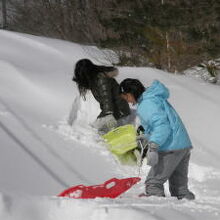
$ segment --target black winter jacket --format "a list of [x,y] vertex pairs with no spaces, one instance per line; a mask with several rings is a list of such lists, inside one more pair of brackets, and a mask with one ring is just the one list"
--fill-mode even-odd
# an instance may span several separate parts
[[107,74],[109,73],[99,73],[91,89],[92,93],[95,98],[99,103],[100,104],[101,112],[98,117],[98,118],[103,117],[109,114],[113,114],[113,115],[117,121],[119,119],[130,114],[130,109],[128,103],[120,97],[119,92],[119,85],[116,80],[112,77]]

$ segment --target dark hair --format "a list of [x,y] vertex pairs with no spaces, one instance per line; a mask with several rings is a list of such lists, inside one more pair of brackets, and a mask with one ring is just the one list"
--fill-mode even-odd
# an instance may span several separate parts
[[116,68],[112,66],[101,66],[93,64],[89,59],[81,59],[76,63],[74,72],[74,76],[72,80],[76,82],[81,96],[85,97],[87,90],[89,90],[91,89],[94,82],[94,81],[99,73],[106,72],[110,72],[115,70]]
[[120,83],[120,92],[121,94],[126,93],[131,93],[134,97],[137,102],[138,100],[142,94],[145,90],[145,88],[142,83],[138,80],[136,79],[128,78],[124,80]]

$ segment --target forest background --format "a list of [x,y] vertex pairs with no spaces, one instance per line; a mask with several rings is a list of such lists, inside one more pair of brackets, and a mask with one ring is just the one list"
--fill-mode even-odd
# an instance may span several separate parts
[[171,72],[181,72],[186,69],[209,60],[214,60],[220,57],[220,1],[216,0],[127,0],[40,0],[36,1],[32,0],[1,0],[0,8],[1,26],[4,29],[25,33],[62,39],[82,44],[93,45],[98,47],[111,49],[117,53],[119,58],[119,65],[130,66],[151,66]]

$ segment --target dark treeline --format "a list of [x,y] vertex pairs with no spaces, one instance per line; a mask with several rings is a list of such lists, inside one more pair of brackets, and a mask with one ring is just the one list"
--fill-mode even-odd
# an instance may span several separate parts
[[172,71],[181,71],[191,66],[196,65],[205,60],[214,59],[220,56],[220,0],[154,0],[40,0],[36,1],[32,0],[8,0],[10,8],[8,29],[28,33],[58,38],[81,43],[93,44],[102,47],[107,47],[116,51],[120,56],[121,64],[126,65],[152,65],[158,68],[165,69]]

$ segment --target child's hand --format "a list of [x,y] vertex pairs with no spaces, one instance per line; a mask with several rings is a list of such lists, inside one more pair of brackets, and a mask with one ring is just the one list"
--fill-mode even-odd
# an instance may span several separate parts
[[91,125],[95,128],[99,130],[100,129],[107,128],[108,130],[109,131],[117,127],[117,122],[113,115],[112,114],[108,114],[110,115],[107,115],[103,117],[96,119],[96,121]]
[[159,147],[156,143],[152,142],[151,141],[148,145],[147,158],[147,165],[151,166],[155,166],[158,162],[158,147]]
[[148,143],[148,141],[144,135],[145,134],[140,134],[142,135],[138,135],[136,138],[137,142],[137,144],[140,149],[143,148],[145,149],[147,147]]

